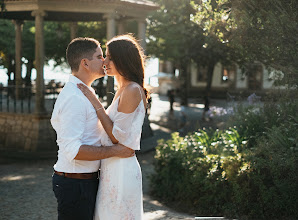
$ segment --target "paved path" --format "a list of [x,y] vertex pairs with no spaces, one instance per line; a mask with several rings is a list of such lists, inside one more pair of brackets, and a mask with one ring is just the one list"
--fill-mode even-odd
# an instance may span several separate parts
[[[52,220],[57,219],[56,202],[51,187],[51,183],[52,165],[54,164],[54,160],[32,161],[6,162],[0,165],[0,220]],[[166,207],[149,196],[149,185],[148,178],[153,169],[151,162],[154,156],[154,152],[153,151],[138,155],[138,157],[142,168],[144,181],[144,213],[145,220],[162,219],[194,219],[194,217],[184,214],[178,213]]]

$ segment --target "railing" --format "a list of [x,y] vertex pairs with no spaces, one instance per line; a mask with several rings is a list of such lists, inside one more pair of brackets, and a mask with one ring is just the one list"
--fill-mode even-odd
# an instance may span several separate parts
[[[8,86],[6,87],[0,87],[0,112],[21,113],[33,113],[35,109],[35,88],[31,86],[26,86],[28,87],[22,86],[18,87],[14,86]],[[61,88],[50,87],[46,87],[44,92],[45,106],[47,113],[51,113],[53,109],[54,104],[59,93],[61,89]]]

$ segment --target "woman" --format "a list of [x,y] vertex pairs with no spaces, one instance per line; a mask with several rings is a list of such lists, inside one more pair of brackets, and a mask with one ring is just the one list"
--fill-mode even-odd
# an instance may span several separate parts
[[[105,110],[103,106],[89,89],[80,83],[78,86],[90,101],[94,107],[104,129],[101,141],[103,145],[109,146],[113,143],[120,143],[134,150],[140,150],[140,139],[145,113],[146,105],[147,91],[144,87],[144,61],[142,49],[134,38],[130,35],[123,35],[112,38],[107,44],[105,64],[107,75],[115,77],[118,85],[118,90],[111,105]],[[142,219],[143,212],[142,189],[142,179],[141,170],[138,162],[136,156],[128,158],[109,158],[101,161],[101,169],[100,182],[95,210],[95,220],[130,219]]]

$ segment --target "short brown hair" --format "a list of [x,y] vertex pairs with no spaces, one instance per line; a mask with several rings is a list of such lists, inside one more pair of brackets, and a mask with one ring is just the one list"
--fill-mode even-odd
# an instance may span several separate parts
[[120,75],[122,75],[126,79],[138,83],[144,90],[147,97],[149,95],[144,87],[144,60],[145,56],[144,55],[143,50],[136,39],[130,34],[120,35],[113,38],[108,42],[107,42],[106,46],[109,52],[110,57],[114,63],[115,66]]
[[101,45],[100,44],[96,39],[90,38],[84,38],[80,37],[72,40],[69,44],[66,50],[66,54],[67,60],[71,68],[71,70],[76,72],[79,70],[79,66],[82,59],[86,58],[90,60],[92,60],[93,55],[96,51],[96,48]]

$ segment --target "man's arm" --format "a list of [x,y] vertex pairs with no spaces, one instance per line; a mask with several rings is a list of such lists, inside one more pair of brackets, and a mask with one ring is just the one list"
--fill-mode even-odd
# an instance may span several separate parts
[[131,149],[120,144],[116,144],[112,146],[104,146],[98,147],[87,145],[82,145],[79,149],[78,153],[74,159],[79,160],[91,161],[104,159],[112,157],[116,157],[125,158],[129,157],[134,156],[135,152]]

